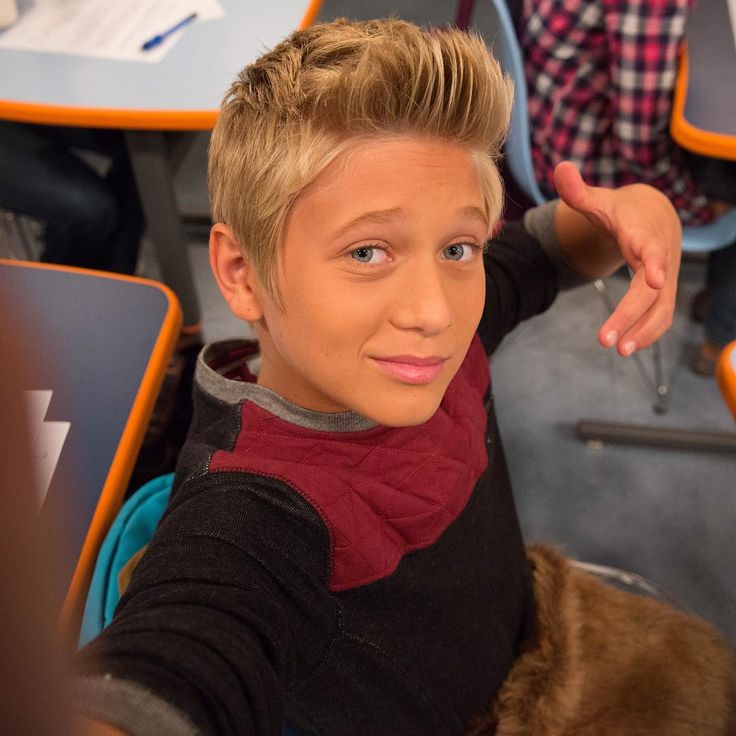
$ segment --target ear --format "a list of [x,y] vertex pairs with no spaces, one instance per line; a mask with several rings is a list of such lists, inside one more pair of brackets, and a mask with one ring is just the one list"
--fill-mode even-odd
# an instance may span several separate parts
[[233,231],[226,225],[217,222],[211,229],[209,243],[210,263],[213,274],[223,296],[234,315],[248,322],[254,322],[262,318],[263,314],[261,291],[254,269],[243,253]]

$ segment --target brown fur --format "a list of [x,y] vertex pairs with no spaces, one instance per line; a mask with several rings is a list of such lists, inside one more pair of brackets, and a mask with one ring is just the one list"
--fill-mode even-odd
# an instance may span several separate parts
[[733,652],[710,625],[653,599],[627,593],[607,585],[573,567],[560,553],[548,547],[536,546],[529,549],[537,608],[537,631],[513,667],[491,712],[468,731],[466,736],[686,736],[736,736],[736,666]]
[[135,568],[147,549],[147,545],[146,545],[131,557],[120,570],[118,574],[118,591],[120,598],[125,593],[129,585],[131,577]]

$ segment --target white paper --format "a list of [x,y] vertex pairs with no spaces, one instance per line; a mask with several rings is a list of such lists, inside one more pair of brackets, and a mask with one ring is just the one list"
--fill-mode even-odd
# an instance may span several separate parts
[[728,6],[730,18],[731,28],[733,36],[734,41],[734,45],[736,48],[736,0],[728,0]]
[[[225,16],[219,0],[35,0],[32,6],[22,13],[16,24],[0,34],[0,48],[140,62],[159,62],[184,34],[191,30],[195,24]],[[141,51],[142,44],[154,36],[165,32],[192,13],[197,13],[197,18],[166,38],[161,44],[147,51]]]
[[35,495],[38,508],[42,506],[48,492],[60,455],[71,425],[70,422],[58,421],[44,421],[45,416],[52,399],[52,391],[48,390],[24,391],[24,401],[27,420],[30,433]]

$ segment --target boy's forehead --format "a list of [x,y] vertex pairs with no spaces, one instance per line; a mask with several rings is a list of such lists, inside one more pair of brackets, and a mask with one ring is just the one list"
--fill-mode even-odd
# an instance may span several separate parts
[[488,230],[489,216],[480,174],[472,152],[456,143],[435,139],[408,137],[395,137],[376,140],[358,140],[339,155],[307,186],[298,195],[289,211],[282,246],[288,246],[289,234],[326,237],[334,241],[363,226],[384,225],[440,219],[436,226],[442,228],[459,222],[477,224]]
[[[462,171],[477,179],[478,189],[482,189],[472,152],[458,143],[437,138],[410,136],[387,136],[373,139],[357,139],[347,143],[345,149],[332,160],[299,194],[297,199],[317,193],[337,195],[347,187],[356,186],[367,195],[375,195],[386,189],[387,183],[408,182],[413,178],[428,172],[430,184],[438,172],[456,176]],[[391,203],[381,209],[392,210]]]
[[431,136],[406,134],[402,135],[384,134],[386,135],[367,138],[357,138],[346,142],[344,150],[336,159],[337,165],[343,170],[349,170],[351,162],[358,158],[379,160],[383,163],[401,165],[396,159],[397,154],[403,157],[415,158],[418,164],[430,166],[439,165],[437,158],[452,158],[461,164],[473,156],[468,148],[455,141]]

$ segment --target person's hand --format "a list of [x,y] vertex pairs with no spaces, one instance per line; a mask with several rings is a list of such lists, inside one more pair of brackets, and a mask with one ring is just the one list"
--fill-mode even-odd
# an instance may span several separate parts
[[681,225],[675,209],[665,195],[648,185],[635,184],[613,189],[589,186],[584,183],[579,172],[571,162],[563,162],[557,166],[554,173],[557,190],[560,197],[568,206],[586,217],[591,224],[607,233],[615,242],[620,254],[632,270],[633,275],[627,292],[598,332],[598,340],[605,347],[617,346],[620,355],[627,356],[657,340],[671,325],[674,311],[681,252]]

